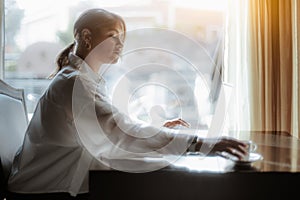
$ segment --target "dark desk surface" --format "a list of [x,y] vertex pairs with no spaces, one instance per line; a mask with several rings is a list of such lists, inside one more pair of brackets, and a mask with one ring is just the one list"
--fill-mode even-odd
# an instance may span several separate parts
[[259,171],[267,172],[271,171],[276,172],[276,171],[287,172],[296,172],[300,171],[300,140],[296,138],[291,136],[285,132],[271,132],[273,131],[265,132],[251,132],[241,132],[241,139],[248,138],[252,140],[258,144],[257,152],[263,156],[263,160],[253,163],[253,166]]
[[[299,150],[300,144],[300,140],[289,135],[289,134],[282,132],[239,132],[236,137],[243,140],[253,140],[257,145],[256,153],[260,154],[264,158],[247,165],[238,165],[234,162],[228,159],[226,159],[220,156],[201,156],[197,155],[191,156],[167,156],[164,158],[152,159],[154,158],[138,159],[120,159],[111,161],[111,167],[119,171],[140,172],[144,172],[153,171],[161,169],[165,166],[168,166],[180,170],[204,172],[214,172],[222,173],[236,171],[249,171],[272,172],[296,172],[300,171],[300,154]],[[161,168],[160,163],[166,160],[167,164],[163,164]]]
[[246,171],[275,172],[300,172],[300,140],[296,138],[291,136],[287,133],[283,132],[253,132],[245,131],[239,133],[239,139],[245,139],[254,141],[258,145],[256,152],[262,155],[263,159],[252,163],[250,165],[244,166],[237,165],[233,161],[229,160],[219,157],[204,157],[198,156],[190,157],[192,156],[184,157],[180,158],[177,162],[174,163],[174,166],[184,167],[190,170],[196,171],[219,172]]
[[143,173],[130,173],[119,171],[90,171],[90,189],[91,199],[107,198],[108,199],[151,199],[173,199],[232,199],[286,199],[292,195],[299,195],[297,187],[300,176],[300,155],[299,148],[300,141],[286,133],[264,132],[242,132],[239,138],[252,140],[258,144],[257,152],[263,156],[263,160],[255,162],[248,166],[237,166],[231,161],[218,156],[211,157],[191,156],[183,156],[172,164],[172,168],[164,168],[160,170]]
[[117,171],[90,171],[90,200],[108,199],[113,200],[127,199],[134,200],[197,200],[201,199],[208,200],[263,200],[270,199],[274,200],[299,199],[298,184],[300,177],[300,173],[274,172],[260,172],[242,173],[238,172],[220,173],[196,173],[184,171],[161,170],[145,173],[129,173]]

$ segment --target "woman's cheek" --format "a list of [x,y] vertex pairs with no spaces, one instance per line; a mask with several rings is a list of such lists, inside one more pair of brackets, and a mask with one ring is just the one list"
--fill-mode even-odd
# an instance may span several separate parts
[[113,53],[115,44],[114,43],[114,42],[108,39],[103,43],[103,50],[108,53],[111,54]]

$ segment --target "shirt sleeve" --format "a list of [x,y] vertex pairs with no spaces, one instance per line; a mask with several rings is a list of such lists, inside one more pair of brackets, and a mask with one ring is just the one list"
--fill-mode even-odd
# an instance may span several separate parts
[[[110,103],[105,96],[97,92],[95,88],[91,90],[91,85],[86,86],[83,84],[78,96],[73,97],[77,103],[73,104],[73,109],[75,113],[75,117],[74,121],[80,140],[87,149],[94,155],[98,157],[112,158],[119,157],[160,157],[166,155],[180,155],[186,152],[194,137],[193,135],[181,134],[179,130],[174,130],[163,127],[159,128],[131,120],[130,117],[121,112]],[[84,98],[83,95],[84,92],[88,94]]]
[[115,149],[121,150],[129,152],[133,154],[172,154],[180,154],[185,153],[189,145],[192,141],[194,137],[188,135],[180,134],[178,130],[177,131],[162,127],[158,128],[147,124],[131,120],[130,117],[121,112],[107,101],[104,101],[100,98],[96,100],[95,106],[97,118],[101,128],[103,132],[113,145]]

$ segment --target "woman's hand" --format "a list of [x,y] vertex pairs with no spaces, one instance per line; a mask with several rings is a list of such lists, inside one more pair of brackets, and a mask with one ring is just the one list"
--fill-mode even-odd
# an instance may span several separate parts
[[220,152],[225,152],[237,157],[237,158],[241,159],[245,158],[244,157],[247,153],[247,144],[234,138],[228,137],[226,137],[222,136],[224,137],[214,138],[210,138],[202,140],[199,140],[198,145],[197,143],[196,149],[197,151],[201,150],[202,145],[205,145],[206,147],[205,149],[211,151],[207,154],[216,154],[217,152],[222,153]]
[[169,128],[174,128],[174,127],[179,125],[182,126],[186,127],[190,127],[190,124],[183,120],[179,118],[180,119],[175,119],[165,122],[163,126]]

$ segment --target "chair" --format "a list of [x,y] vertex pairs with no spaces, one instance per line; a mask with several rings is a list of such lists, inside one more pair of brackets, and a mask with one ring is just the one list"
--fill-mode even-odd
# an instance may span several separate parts
[[0,80],[0,139],[1,143],[0,148],[0,200],[6,199],[7,200],[20,200],[18,199],[27,200],[73,200],[77,199],[84,200],[88,199],[88,194],[79,194],[76,198],[69,195],[65,193],[47,193],[31,194],[13,193],[7,190],[7,183],[8,179],[11,169],[13,160],[16,153],[19,149],[22,146],[29,120],[28,121],[27,113],[26,104],[24,96],[24,90],[12,87],[6,83],[2,80]]
[[1,157],[0,159],[0,200],[3,200],[5,197],[5,184],[4,175],[2,167]]
[[1,182],[1,198],[4,198],[3,191],[5,191],[7,182],[10,172],[12,163],[15,155],[18,150],[22,145],[25,134],[26,129],[28,125],[28,120],[26,107],[24,95],[24,90],[15,88],[9,85],[1,79],[0,82],[0,139],[1,143],[0,148],[1,170],[0,174]]

